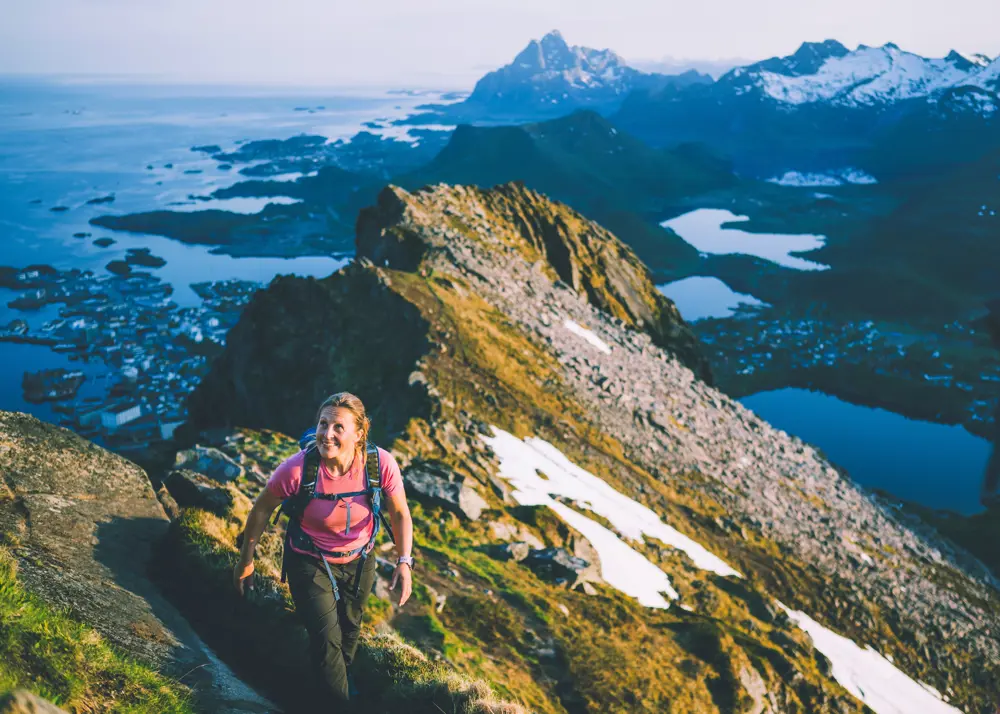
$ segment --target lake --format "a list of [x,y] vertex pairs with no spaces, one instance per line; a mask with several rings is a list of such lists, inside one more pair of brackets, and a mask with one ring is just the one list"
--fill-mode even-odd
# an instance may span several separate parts
[[982,510],[978,500],[979,486],[990,450],[989,443],[960,427],[913,420],[883,409],[854,405],[832,396],[803,389],[787,388],[750,395],[739,401],[774,426],[797,436],[822,450],[831,461],[846,469],[856,482],[866,487],[883,489],[901,498],[936,508],[948,509],[968,514]]
[[825,244],[825,236],[810,234],[791,234],[757,233],[745,231],[724,225],[728,223],[749,221],[749,217],[735,214],[727,210],[703,208],[695,210],[662,222],[662,226],[671,230],[702,253],[715,254],[743,254],[756,256],[789,268],[800,270],[827,270],[828,266],[801,258],[793,255],[818,249]]
[[739,306],[758,307],[766,305],[752,295],[735,292],[719,278],[704,276],[693,276],[676,281],[656,286],[657,290],[675,303],[685,321],[690,322],[710,318],[723,318],[731,316]]

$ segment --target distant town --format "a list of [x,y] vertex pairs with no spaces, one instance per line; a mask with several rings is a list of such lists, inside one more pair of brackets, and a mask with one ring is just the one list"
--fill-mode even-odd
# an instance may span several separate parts
[[710,360],[720,386],[741,395],[801,382],[835,395],[846,390],[834,388],[836,382],[857,381],[847,391],[854,393],[874,392],[876,380],[880,406],[917,417],[965,424],[972,432],[983,433],[992,421],[1000,396],[1000,367],[991,348],[968,325],[954,322],[929,331],[902,331],[899,326],[866,321],[835,321],[824,315],[794,315],[745,309],[729,319],[701,320],[693,326]]
[[[184,401],[207,371],[208,360],[224,346],[225,336],[261,283],[235,280],[195,284],[190,286],[203,301],[199,307],[181,308],[170,299],[174,288],[150,273],[110,267],[106,276],[76,269],[61,271],[44,265],[21,269],[0,267],[0,286],[20,293],[7,304],[25,315],[0,328],[0,340],[43,345],[67,355],[72,362],[103,364],[106,369],[98,378],[81,369],[59,369],[25,373],[21,384],[28,402],[55,401],[54,409],[62,416],[60,423],[104,446],[119,450],[143,449],[151,443],[169,438],[184,419]],[[104,380],[103,396],[77,397],[78,391],[87,379]],[[38,324],[32,321],[32,312],[59,303],[58,317]]]

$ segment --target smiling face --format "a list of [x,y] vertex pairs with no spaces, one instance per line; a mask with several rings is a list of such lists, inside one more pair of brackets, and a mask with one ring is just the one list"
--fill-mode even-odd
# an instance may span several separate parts
[[317,448],[321,457],[326,461],[339,461],[348,467],[356,451],[360,438],[355,418],[350,410],[342,407],[324,407],[320,412],[316,429],[316,438]]

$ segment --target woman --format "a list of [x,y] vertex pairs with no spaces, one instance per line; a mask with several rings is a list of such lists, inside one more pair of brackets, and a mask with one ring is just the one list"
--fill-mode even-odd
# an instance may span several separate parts
[[[366,489],[371,477],[380,478],[383,507],[389,514],[399,556],[390,588],[402,585],[399,605],[403,605],[412,593],[411,570],[412,523],[399,468],[391,454],[381,449],[365,451],[370,424],[361,401],[351,393],[341,392],[326,398],[317,413],[315,454],[304,450],[280,464],[257,499],[247,519],[240,557],[232,578],[241,597],[245,587],[252,587],[253,559],[255,548],[275,508],[299,492],[306,472],[306,496],[314,474],[314,495],[301,504],[300,518],[291,512],[283,565],[296,609],[308,632],[310,656],[318,682],[318,693],[324,704],[349,700],[348,671],[356,650],[365,601],[375,579],[375,556],[367,557],[379,524],[372,514],[372,501]],[[378,471],[370,467],[369,458],[378,460]]]

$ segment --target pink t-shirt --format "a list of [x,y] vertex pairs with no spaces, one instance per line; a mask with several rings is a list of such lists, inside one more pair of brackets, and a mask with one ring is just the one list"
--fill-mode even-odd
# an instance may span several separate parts
[[[328,551],[349,551],[366,545],[372,535],[374,523],[368,497],[361,495],[335,501],[312,499],[305,509],[302,520],[302,530],[311,537],[319,548]],[[269,479],[266,487],[271,494],[283,500],[297,493],[302,479],[304,452],[300,452],[280,463]],[[348,474],[333,479],[324,465],[320,464],[315,492],[330,494],[363,491],[368,486],[360,458],[355,457]],[[403,483],[398,465],[390,453],[378,447],[382,491],[382,509],[387,516],[386,503],[391,494],[403,493]],[[326,557],[330,563],[349,562],[353,557],[340,558]],[[350,502],[350,524],[346,521]],[[293,548],[298,553],[303,551]]]

